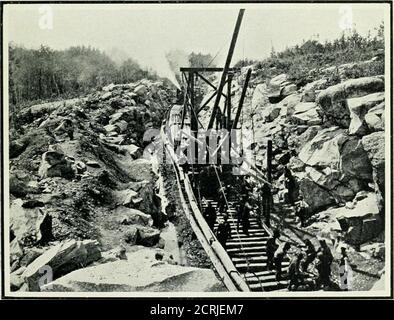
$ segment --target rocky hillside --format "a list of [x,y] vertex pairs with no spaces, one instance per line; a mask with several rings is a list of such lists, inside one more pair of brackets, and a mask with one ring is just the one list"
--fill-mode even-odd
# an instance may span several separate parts
[[141,157],[144,147],[143,135],[147,129],[160,127],[164,115],[170,105],[174,91],[160,82],[143,81],[122,85],[108,85],[101,90],[83,98],[30,106],[13,115],[13,120],[18,124],[10,133],[10,211],[11,289],[25,291],[166,291],[176,289],[182,291],[212,291],[225,289],[212,270],[195,268],[180,258],[178,245],[173,228],[167,221],[164,185],[159,173],[150,161]]
[[[284,187],[279,178],[285,166],[289,168],[296,181],[295,197],[301,195],[309,206],[311,215],[331,206],[348,208],[349,212],[344,213],[346,224],[345,237],[350,243],[361,244],[378,236],[383,229],[384,187],[384,75],[349,79],[342,76],[347,68],[356,67],[349,65],[337,66],[321,70],[321,79],[309,83],[299,88],[288,81],[286,73],[279,75],[265,83],[259,83],[258,79],[254,80],[255,86],[246,112],[253,115],[249,125],[253,129],[257,145],[255,149],[257,163],[264,167],[265,152],[264,145],[267,138],[272,139],[274,151],[274,169],[278,191]],[[336,84],[330,83],[330,72],[338,72],[342,79]]]
[[[310,238],[318,247],[317,237],[326,237],[331,244],[340,236],[340,242],[345,242],[352,254],[352,259],[361,265],[357,290],[369,290],[384,266],[384,227],[385,141],[384,137],[385,113],[385,90],[384,75],[378,75],[358,77],[354,70],[363,69],[365,75],[371,66],[373,74],[377,63],[383,63],[381,54],[370,60],[309,70],[314,80],[301,85],[290,80],[290,76],[284,73],[268,78],[257,63],[242,69],[237,81],[233,82],[234,99],[232,113],[234,118],[247,70],[252,67],[252,75],[240,120],[244,129],[250,129],[253,135],[251,147],[256,165],[264,172],[266,168],[266,146],[268,138],[272,140],[273,148],[273,174],[275,209],[273,225],[280,228],[285,235],[301,248],[306,238]],[[289,169],[296,185],[291,195],[297,200],[301,195],[309,207],[309,218],[306,228],[300,228],[297,220],[294,215],[294,206],[285,206],[287,197],[284,188],[284,168]],[[211,109],[207,108],[202,114],[203,124],[207,125]],[[209,97],[212,92],[207,92],[205,99]],[[368,271],[372,276],[363,277]]]

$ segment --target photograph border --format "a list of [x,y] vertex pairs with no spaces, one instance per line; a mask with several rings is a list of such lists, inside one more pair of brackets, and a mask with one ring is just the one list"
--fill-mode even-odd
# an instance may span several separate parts
[[[72,297],[63,293],[51,295],[39,296],[34,292],[26,293],[22,296],[7,295],[5,285],[5,231],[5,210],[5,164],[5,143],[5,133],[4,125],[7,120],[4,115],[5,107],[5,93],[4,81],[9,78],[4,73],[4,66],[6,62],[4,56],[4,17],[4,6],[8,5],[27,4],[71,4],[93,4],[97,5],[126,4],[130,5],[135,4],[154,5],[161,4],[165,5],[210,4],[218,5],[225,4],[239,5],[256,4],[345,4],[390,4],[390,10],[389,18],[390,24],[390,40],[389,51],[385,52],[385,64],[389,60],[390,70],[385,70],[385,75],[390,75],[390,81],[388,85],[385,81],[385,87],[389,86],[389,92],[385,91],[385,95],[390,97],[390,129],[385,128],[385,144],[387,148],[386,138],[390,138],[390,151],[393,152],[393,138],[392,134],[393,124],[393,70],[392,66],[393,60],[393,2],[388,0],[378,1],[304,1],[298,0],[290,1],[172,1],[99,1],[95,0],[91,1],[3,1],[0,8],[1,16],[1,38],[0,42],[1,48],[1,90],[2,94],[1,101],[1,119],[3,127],[1,134],[2,155],[1,160],[1,222],[2,226],[0,231],[1,241],[1,274],[0,278],[1,286],[1,299],[18,299],[41,300],[45,299],[56,300],[61,300],[85,299],[90,293],[81,295],[72,291]],[[103,293],[104,296],[89,295],[91,299],[104,300],[108,299],[127,300],[135,299],[140,300],[153,300],[161,301],[193,299],[203,300],[230,300],[234,301],[259,300],[322,300],[360,300],[393,299],[393,268],[392,261],[394,252],[393,243],[393,206],[392,202],[393,196],[393,159],[390,153],[389,159],[385,158],[386,172],[386,179],[390,177],[390,182],[385,181],[385,185],[390,185],[390,199],[384,201],[390,204],[389,212],[390,222],[384,222],[390,224],[390,257],[385,257],[385,262],[390,260],[390,296],[385,295],[355,296],[340,295],[335,291],[323,296],[305,296],[305,292],[293,292],[287,297],[273,295],[260,297],[241,294],[233,297],[231,291],[212,296],[203,296],[198,292],[192,294],[180,292],[163,292],[152,295],[148,292],[144,292],[140,295],[126,296],[122,292]],[[390,176],[386,170],[389,165]],[[386,51],[388,46],[386,42]]]

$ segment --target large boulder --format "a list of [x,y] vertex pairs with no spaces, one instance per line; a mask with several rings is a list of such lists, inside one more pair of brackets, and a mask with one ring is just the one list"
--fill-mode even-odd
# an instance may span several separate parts
[[317,94],[323,89],[327,88],[327,83],[328,83],[327,79],[320,79],[306,84],[303,90],[301,101],[304,102],[315,102]]
[[156,245],[158,242],[160,238],[160,230],[151,227],[143,226],[137,226],[138,232],[137,240],[136,244],[140,244],[141,245],[150,247]]
[[23,207],[24,203],[21,199],[16,199],[11,203],[10,212],[10,227],[16,239],[22,244],[35,244],[39,242],[44,243],[52,239],[52,220],[51,216],[38,207],[30,208]]
[[298,172],[300,173],[296,173],[299,189],[299,193],[303,195],[304,200],[308,205],[309,213],[311,214],[315,212],[320,209],[327,207],[335,203],[335,200],[332,195],[312,180],[307,174],[303,172]]
[[277,76],[276,76],[270,80],[268,89],[269,88],[272,91],[278,91],[286,85],[288,84],[288,75],[286,74],[281,74]]
[[19,155],[25,151],[29,143],[29,141],[28,139],[20,138],[22,139],[11,140],[9,143],[9,155],[10,159],[12,159],[18,157]]
[[368,127],[369,131],[384,131],[385,127],[385,103],[383,102],[370,109],[366,115],[365,116],[365,122]]
[[153,225],[153,221],[151,216],[142,212],[142,211],[122,206],[118,206],[114,211],[114,214],[120,217],[118,219],[120,223],[125,225],[136,224],[147,226],[151,226]]
[[281,96],[286,97],[296,92],[297,92],[297,85],[292,83],[290,84],[288,84],[283,87],[280,92]]
[[368,127],[365,118],[366,114],[368,113],[370,109],[383,102],[384,104],[384,92],[378,92],[361,97],[348,99],[347,102],[350,113],[350,119],[351,119],[349,127],[349,134],[363,135],[368,131]]
[[347,103],[347,99],[362,97],[371,93],[384,91],[384,82],[382,78],[378,77],[363,77],[365,78],[351,79],[330,87],[320,92],[316,99],[317,102],[321,107],[327,119],[344,128],[348,128],[350,123],[350,112]]
[[142,201],[142,199],[137,192],[131,189],[123,189],[125,190],[114,191],[113,196],[114,194],[114,198],[116,205],[124,206],[129,207],[134,207]]
[[150,161],[146,159],[143,158],[132,161],[130,164],[130,169],[128,173],[131,178],[135,181],[141,181],[146,180],[150,181],[155,176],[152,170],[152,166]]
[[268,85],[268,90],[269,94],[268,97],[271,102],[278,101],[279,101],[285,97],[286,97],[297,92],[297,86],[293,83],[291,83],[288,79],[288,75],[284,74],[281,74],[271,79]]
[[135,291],[152,292],[204,292],[227,291],[219,279],[218,280],[213,270],[190,267],[184,267],[167,263],[164,250],[154,249],[142,249],[128,255],[127,260],[120,260],[86,268],[75,271],[42,287],[42,291],[65,292],[131,292]]
[[305,145],[306,143],[310,141],[322,130],[323,130],[322,126],[316,125],[312,125],[314,126],[308,126],[308,127],[305,131],[300,134],[296,135],[292,135],[288,138],[288,142],[289,146],[299,152]]
[[15,170],[11,172],[10,171],[9,182],[9,192],[16,197],[25,197],[27,194],[32,193],[37,193],[38,189],[36,184],[37,182],[33,180],[29,180],[31,179],[31,175],[21,170]]
[[49,151],[45,152],[42,156],[42,160],[39,169],[39,174],[41,178],[54,177],[61,177],[71,179],[75,176],[75,172],[73,168],[73,162],[69,160],[65,157],[64,153],[58,150]]
[[294,109],[294,111],[291,117],[291,121],[296,124],[303,125],[310,125],[308,126],[318,125],[322,123],[322,119],[320,115],[321,112],[320,109],[315,103],[311,102],[304,102],[297,104]]
[[362,142],[363,147],[367,153],[371,163],[372,164],[373,180],[376,186],[377,193],[380,197],[380,201],[383,206],[383,200],[385,192],[385,134],[382,130],[363,137]]
[[280,114],[281,108],[281,106],[277,104],[269,104],[269,103],[264,106],[266,107],[261,108],[261,113],[260,111],[259,116],[263,121],[264,122],[271,122],[275,120]]
[[333,198],[339,203],[345,202],[353,198],[358,192],[366,187],[368,183],[372,181],[372,168],[367,154],[361,142],[357,137],[347,135],[345,130],[336,127],[332,127],[321,131],[310,141],[306,143],[300,152],[298,157],[305,165],[304,171],[307,177],[316,184],[325,190],[327,194],[326,198]]
[[384,224],[380,214],[379,215],[378,199],[374,193],[368,193],[366,197],[358,201],[354,201],[351,207],[343,207],[333,210],[333,213],[338,221],[345,235],[345,239],[349,244],[359,245],[375,238],[384,230]]
[[98,242],[93,240],[85,240],[81,241],[69,240],[68,241],[62,242],[49,249],[27,266],[22,275],[28,285],[29,291],[40,291],[40,287],[42,284],[43,269],[52,273],[52,279],[55,279],[64,275],[72,271],[83,267],[101,258],[101,254]]
[[131,145],[122,145],[118,148],[121,148],[119,149],[130,155],[133,159],[137,159],[138,158],[142,155],[142,151],[141,148],[133,144],[129,144]]
[[257,107],[258,108],[264,107],[269,104],[269,102],[267,94],[267,86],[264,84],[261,84],[257,85],[253,92],[252,101],[252,108],[254,111]]

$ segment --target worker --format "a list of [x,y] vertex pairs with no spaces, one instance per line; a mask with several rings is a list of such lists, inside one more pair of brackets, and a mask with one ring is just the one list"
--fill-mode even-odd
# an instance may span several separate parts
[[243,233],[249,236],[250,218],[251,204],[250,206],[249,202],[246,202],[243,209],[242,216],[242,227]]
[[294,197],[296,189],[296,184],[295,179],[292,174],[291,171],[288,166],[285,166],[284,169],[283,173],[285,180],[285,186],[288,191],[288,198],[289,204],[293,205],[295,197]]
[[323,286],[328,286],[330,283],[331,265],[333,261],[333,256],[329,247],[324,239],[319,240],[320,244],[320,248],[318,250],[318,255],[320,258],[320,266],[321,272],[319,272],[320,278],[320,284],[325,285]]
[[316,250],[310,239],[306,239],[304,243],[306,247],[305,252],[306,256],[302,264],[302,271],[306,272],[308,268],[309,265],[315,260],[316,256]]
[[306,221],[308,217],[308,214],[309,208],[308,204],[304,201],[303,196],[300,196],[296,206],[295,213],[295,215],[299,218],[301,227],[303,228],[306,227]]
[[349,259],[347,254],[346,247],[341,247],[341,256],[339,262],[339,274],[340,278],[339,280],[340,286],[343,291],[348,291],[350,286],[351,274],[352,271],[350,266]]
[[262,203],[263,210],[263,214],[265,223],[269,228],[270,224],[270,217],[272,200],[272,196],[271,189],[268,183],[264,183],[263,187],[262,188],[262,199],[263,205]]
[[219,223],[216,233],[217,238],[220,243],[223,247],[224,248],[226,247],[226,243],[231,234],[231,229],[230,225],[228,221],[228,216],[226,215],[224,215],[224,219]]
[[300,285],[304,283],[304,277],[302,272],[300,268],[303,261],[304,256],[302,252],[299,252],[291,261],[288,270],[288,274],[289,280],[288,289],[289,291],[296,290],[297,290]]
[[267,240],[267,245],[266,243],[267,249],[266,247],[267,261],[267,270],[271,270],[273,269],[274,255],[279,246],[278,242],[280,235],[278,228],[277,230],[276,228],[273,232],[272,236]]
[[274,256],[274,261],[276,276],[276,280],[279,281],[282,279],[282,263],[287,254],[291,247],[290,243],[286,242],[283,246],[278,248],[275,253]]
[[218,195],[218,207],[219,213],[223,214],[227,211],[227,207],[226,194],[227,190],[226,186],[221,187],[223,188],[219,188]]
[[215,208],[214,209],[211,203],[212,202],[209,202],[207,207],[205,210],[203,215],[207,223],[211,230],[213,231],[217,216]]

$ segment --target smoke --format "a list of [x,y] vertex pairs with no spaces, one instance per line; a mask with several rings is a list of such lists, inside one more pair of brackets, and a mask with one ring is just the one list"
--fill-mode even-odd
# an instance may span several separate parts
[[[178,49],[174,50],[172,50],[168,51],[165,55],[166,60],[171,72],[172,76],[172,78],[174,78],[178,85],[179,88],[180,86],[178,84],[182,82],[180,70],[180,67],[186,67],[190,64],[188,55],[185,51]],[[169,78],[172,82],[173,80]]]

